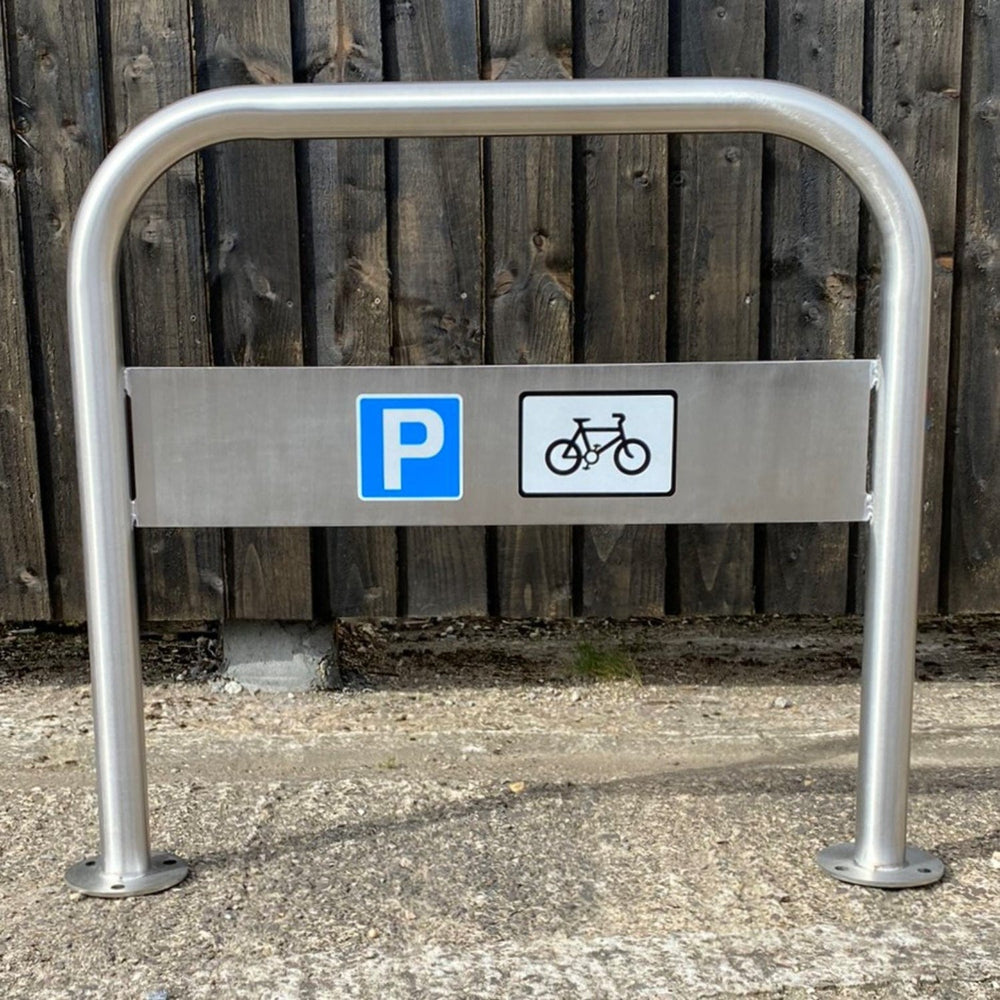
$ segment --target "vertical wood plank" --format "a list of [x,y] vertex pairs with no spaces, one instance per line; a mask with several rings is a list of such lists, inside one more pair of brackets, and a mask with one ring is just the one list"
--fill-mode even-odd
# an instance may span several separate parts
[[[490,283],[486,305],[487,352],[491,361],[503,364],[569,363],[573,361],[573,327],[572,138],[545,137],[486,139],[487,271]],[[490,80],[572,77],[572,21],[570,0],[487,0],[483,75]],[[572,528],[521,526],[497,529],[497,585],[500,614],[507,616],[568,617],[572,612]]]
[[[302,234],[303,307],[306,344],[310,359],[321,365],[358,364],[391,364],[391,335],[386,210],[384,141],[374,140],[301,142],[298,157]],[[309,83],[370,82],[383,78],[380,8],[369,0],[302,0],[294,11],[296,80]],[[397,614],[396,531],[390,528],[334,528],[326,530],[326,571],[329,576],[330,607],[316,610],[336,616],[389,616]]]
[[[930,368],[927,393],[925,460],[922,493],[923,500],[921,529],[918,610],[919,614],[936,614],[944,610],[941,600],[941,569],[945,557],[944,516],[947,440],[947,419],[951,358],[951,343],[954,285],[954,253],[936,255],[934,264]],[[991,610],[996,611],[1000,604],[994,604]]]
[[[133,216],[124,244],[123,271],[125,282],[123,322],[127,363],[141,365],[207,365],[213,361],[203,277],[201,206],[196,160],[190,156],[168,172],[145,196]],[[153,6],[144,0],[110,0],[106,3],[109,76],[106,96],[111,143],[158,109],[193,92],[192,46],[187,0],[166,0]],[[146,620],[221,619],[224,608],[222,534],[219,530],[146,529],[138,533],[144,616]]]
[[[674,142],[676,168],[673,177],[671,253],[675,261],[672,336],[678,361],[746,360],[758,357],[762,138],[755,135],[723,135],[719,136],[680,136]],[[682,526],[678,530],[678,590],[682,612],[699,614],[748,612],[754,608],[753,526],[747,525]],[[685,76],[762,76],[764,63],[764,5],[758,0],[720,0],[710,4],[678,3],[675,71]]]
[[[799,144],[775,138],[766,144],[772,150],[773,182],[769,193],[772,211],[767,259],[764,315],[770,319],[765,334],[769,357],[779,360],[851,357],[854,353],[856,329],[859,196],[853,184],[826,158]],[[781,80],[791,80],[832,97],[861,113],[864,53],[864,0],[771,0],[770,20],[777,36],[769,40],[768,73]],[[835,524],[769,525],[765,532],[762,605],[765,612],[843,614],[847,604],[848,568],[848,526]]]
[[[222,362],[235,365],[297,365],[303,362],[294,146],[291,142],[242,141],[211,149],[205,155],[205,212],[208,234],[211,306]],[[227,85],[292,83],[291,34],[288,4],[276,1],[237,5],[222,0],[195,0],[199,87],[203,89]],[[234,618],[312,618],[311,554],[308,529],[237,529],[227,532],[229,611]]]
[[[964,16],[962,5],[940,0],[918,4],[885,0],[874,7],[872,20],[871,113],[874,124],[882,131],[915,179],[927,213],[935,256],[930,369],[927,402],[927,428],[923,489],[923,517],[921,535],[919,611],[932,614],[939,608],[946,432],[955,247],[956,199]],[[864,323],[864,346],[866,353],[877,354],[880,277],[880,249],[874,227],[869,228]],[[865,552],[863,537],[859,573],[863,579]]]
[[[392,263],[395,358],[401,364],[475,364],[483,361],[482,207],[480,141],[477,137],[447,140],[412,139],[392,143],[393,200],[391,205],[390,258]],[[440,3],[429,0],[389,0],[385,9],[387,77],[405,80],[478,80],[478,3]],[[408,614],[483,614],[487,609],[487,582],[485,530],[479,527],[406,529],[404,552]]]
[[[964,13],[962,4],[943,0],[915,3],[898,0],[882,0],[874,6],[872,21],[871,111],[873,123],[885,135],[915,180],[927,213],[935,256],[934,293],[923,494],[923,517],[921,537],[919,610],[928,614],[938,610],[942,534],[946,423],[954,268]],[[880,248],[873,230],[867,243],[870,293],[866,296],[865,347],[869,353],[877,352],[878,295]]]
[[53,614],[60,619],[84,619],[85,603],[65,297],[67,256],[73,217],[88,181],[103,156],[100,63],[93,3],[80,0],[14,0],[9,5],[11,88],[15,118],[17,167],[21,170],[26,274],[30,277],[28,311],[36,358],[36,416],[44,445],[39,453]]
[[[633,362],[666,360],[668,147],[666,136],[583,136],[579,146],[582,156],[579,210],[585,217],[584,230],[577,234],[577,252],[582,259],[577,354],[585,362]],[[666,536],[661,526],[609,525],[582,529],[581,608],[585,614],[606,616],[663,615],[665,605]],[[668,60],[668,5],[660,0],[639,0],[635,3],[578,0],[577,75],[588,77],[623,77],[666,76]]]
[[[0,129],[0,341],[0,541],[0,620],[36,620],[48,618],[50,613],[30,368],[28,354],[28,335],[19,240],[20,233],[13,139],[9,124]],[[11,120],[11,107],[5,50],[0,44],[0,108]],[[0,4],[0,23],[6,31],[3,8]]]
[[1000,174],[996,165],[1000,156],[1000,3],[994,0],[969,5],[966,30],[964,115],[964,198],[957,208],[962,218],[962,242],[958,248],[957,321],[953,363],[957,370],[954,431],[947,590],[948,612],[995,611],[1000,605],[1000,392],[996,391],[1000,380]]

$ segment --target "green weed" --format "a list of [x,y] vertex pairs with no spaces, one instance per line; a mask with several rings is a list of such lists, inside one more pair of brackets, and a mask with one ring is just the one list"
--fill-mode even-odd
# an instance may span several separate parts
[[641,675],[632,658],[625,652],[619,649],[600,648],[589,642],[580,642],[576,648],[573,663],[573,672],[577,677],[597,681],[625,680],[641,684]]

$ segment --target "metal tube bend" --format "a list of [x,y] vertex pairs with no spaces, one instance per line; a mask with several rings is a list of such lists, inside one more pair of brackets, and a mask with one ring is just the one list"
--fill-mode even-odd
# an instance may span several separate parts
[[350,84],[225,88],[197,94],[156,112],[122,138],[95,174],[77,213],[70,253],[68,283],[70,338],[92,662],[103,868],[136,877],[149,869],[137,608],[123,390],[117,272],[122,236],[143,193],[172,163],[210,144],[244,138],[312,138],[688,132],[765,132],[801,142],[828,156],[857,184],[881,235],[883,254],[879,348],[883,375],[878,391],[872,474],[873,500],[867,585],[856,864],[866,872],[899,871],[906,865],[905,828],[916,611],[925,396],[930,318],[932,259],[927,223],[912,181],[886,141],[864,119],[830,99],[795,85],[763,80],[676,78],[672,79]]

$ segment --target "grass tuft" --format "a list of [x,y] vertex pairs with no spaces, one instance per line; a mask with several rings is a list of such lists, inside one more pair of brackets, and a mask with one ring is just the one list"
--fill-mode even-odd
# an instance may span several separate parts
[[573,662],[573,672],[577,677],[597,681],[606,681],[625,680],[641,684],[641,675],[633,660],[627,653],[617,649],[600,648],[589,642],[582,642],[577,645]]

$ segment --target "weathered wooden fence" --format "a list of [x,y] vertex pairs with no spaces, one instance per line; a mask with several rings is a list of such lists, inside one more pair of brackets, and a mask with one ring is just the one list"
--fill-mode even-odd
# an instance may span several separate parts
[[[74,211],[91,173],[119,136],[155,109],[198,89],[246,83],[688,75],[771,77],[820,89],[870,117],[910,167],[926,202],[937,260],[921,591],[923,610],[1000,610],[1000,0],[405,0],[115,0],[0,0],[5,38],[0,77],[10,127],[0,130],[0,617],[80,619],[84,610],[64,296],[66,257]],[[149,194],[134,218],[122,267],[127,360],[142,364],[413,364],[841,357],[873,351],[879,280],[878,247],[854,189],[822,158],[783,140],[731,135],[233,143],[181,163]],[[143,531],[139,541],[145,617],[152,619],[475,613],[526,615],[851,611],[865,566],[859,532],[843,525],[766,526]]]

